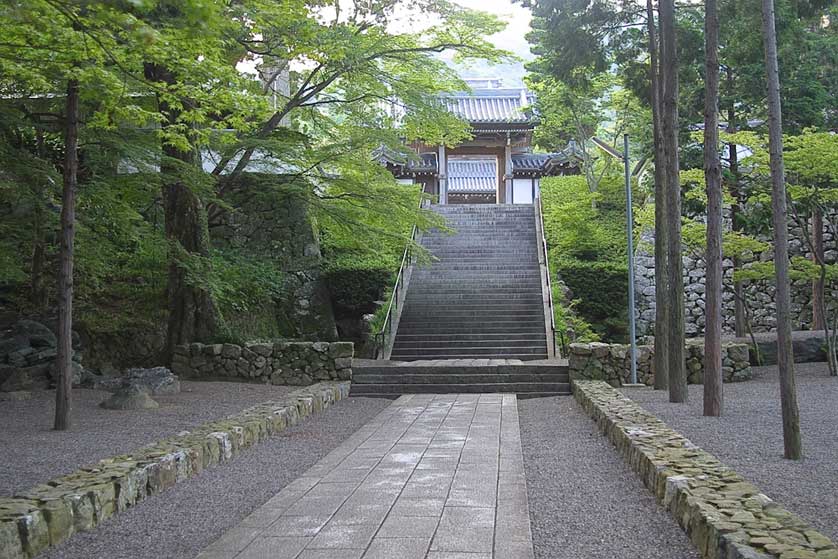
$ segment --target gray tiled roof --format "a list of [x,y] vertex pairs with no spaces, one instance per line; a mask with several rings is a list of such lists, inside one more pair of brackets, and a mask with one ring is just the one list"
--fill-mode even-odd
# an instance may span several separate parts
[[534,103],[534,98],[524,90],[518,89],[487,89],[485,90],[475,90],[470,93],[463,93],[444,98],[448,110],[460,117],[472,123],[530,123],[533,115],[523,108]]
[[420,173],[435,173],[437,169],[437,154],[430,152],[417,155],[411,153],[407,154],[398,152],[383,146],[374,151],[373,157],[381,163],[398,167],[407,172]]
[[448,163],[448,192],[479,193],[477,192],[495,192],[497,187],[497,165],[495,160],[468,160],[450,159]]
[[530,153],[526,154],[512,154],[513,171],[533,171],[542,170],[547,162],[557,154],[535,154]]

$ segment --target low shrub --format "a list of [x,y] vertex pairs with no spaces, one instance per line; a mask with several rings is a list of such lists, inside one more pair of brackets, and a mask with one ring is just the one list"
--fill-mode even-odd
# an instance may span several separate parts
[[556,272],[572,292],[575,311],[590,324],[592,329],[604,339],[611,341],[622,340],[626,337],[628,272],[626,264],[608,261],[588,261],[566,258],[554,259]]

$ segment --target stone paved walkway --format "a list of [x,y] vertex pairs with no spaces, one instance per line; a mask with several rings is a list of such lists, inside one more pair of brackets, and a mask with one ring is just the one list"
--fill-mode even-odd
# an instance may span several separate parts
[[532,559],[533,553],[516,397],[510,394],[452,395],[405,395],[395,402],[340,446],[200,554],[198,559]]

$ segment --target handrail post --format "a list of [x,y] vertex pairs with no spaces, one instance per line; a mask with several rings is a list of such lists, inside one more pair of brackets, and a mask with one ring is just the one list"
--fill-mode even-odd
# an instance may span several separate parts
[[[392,290],[385,316],[384,323],[375,337],[381,336],[380,353],[377,353],[378,358],[382,359],[386,357],[388,343],[392,336],[392,325],[395,320],[393,316],[397,311],[400,305],[400,297],[402,290],[402,286],[407,268],[412,264],[412,245],[415,241],[419,230],[415,223],[411,230],[410,239],[404,249],[400,265]],[[425,202],[420,193],[419,210],[425,207]]]
[[540,193],[535,199],[535,204],[538,214],[540,233],[540,248],[543,253],[548,301],[548,306],[552,344],[554,357],[558,355],[557,349],[556,336],[557,331],[555,322],[554,307],[552,288],[552,281],[550,271],[547,241],[544,226],[542,206]]

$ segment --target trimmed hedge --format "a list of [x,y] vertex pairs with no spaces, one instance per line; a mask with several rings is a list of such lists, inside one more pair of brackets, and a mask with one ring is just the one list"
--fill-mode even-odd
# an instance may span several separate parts
[[586,261],[571,259],[559,259],[555,261],[555,271],[572,292],[573,298],[576,302],[575,309],[578,313],[607,339],[612,340],[626,337],[627,309],[628,270],[625,264],[606,261]]
[[330,292],[333,306],[337,315],[352,315],[372,313],[376,308],[375,301],[382,300],[385,291],[394,280],[394,267],[392,262],[385,258],[366,257],[349,253],[344,253],[330,262],[325,268],[323,277]]

